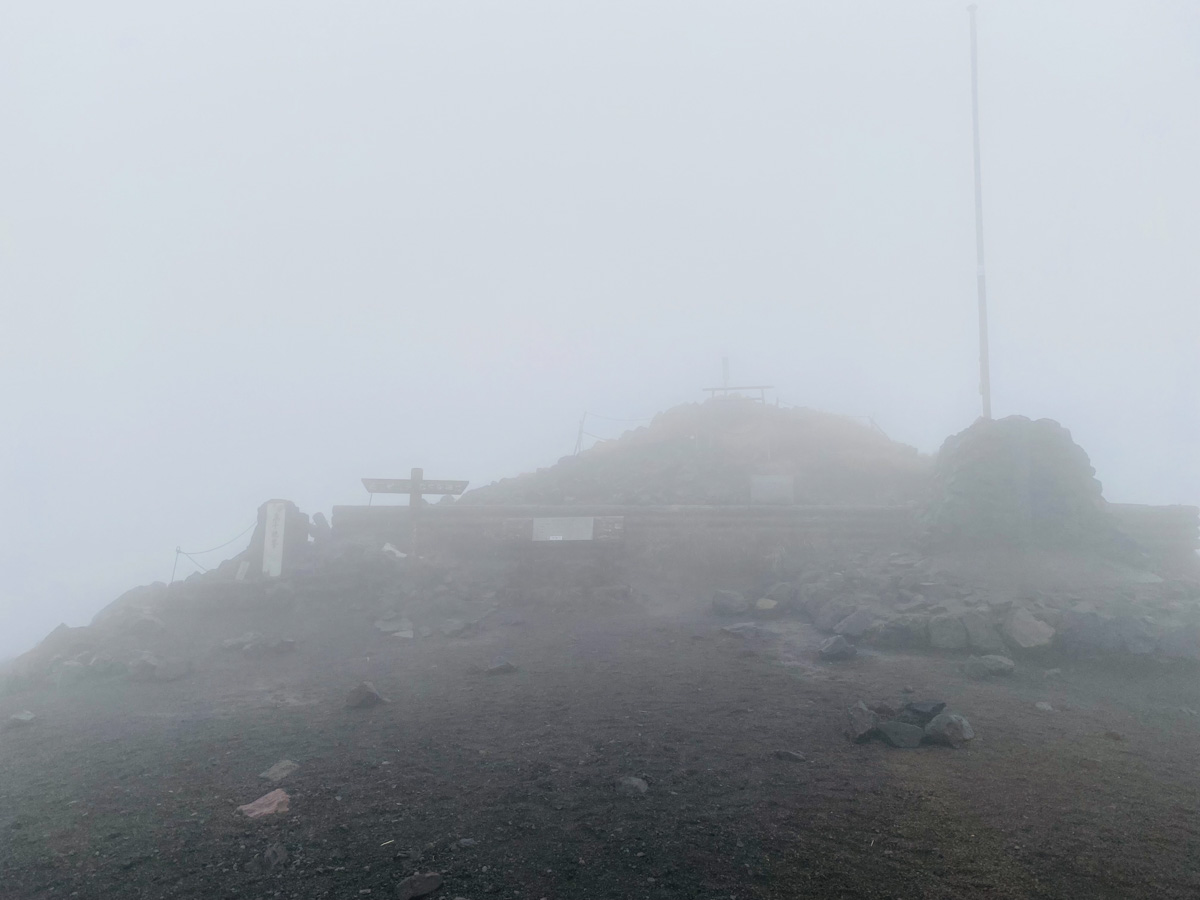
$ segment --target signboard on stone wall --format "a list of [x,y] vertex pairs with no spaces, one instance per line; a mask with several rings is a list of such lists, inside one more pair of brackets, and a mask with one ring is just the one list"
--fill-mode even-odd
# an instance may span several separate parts
[[263,552],[263,574],[269,577],[278,577],[282,572],[283,564],[285,528],[287,513],[287,503],[273,501],[266,504]]

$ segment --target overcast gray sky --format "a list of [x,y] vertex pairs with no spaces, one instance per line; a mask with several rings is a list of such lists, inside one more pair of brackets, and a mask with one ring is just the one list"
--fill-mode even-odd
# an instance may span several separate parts
[[[729,356],[735,380],[775,384],[783,401],[875,418],[890,435],[931,452],[978,415],[968,20],[963,2],[372,2],[36,3],[0,2],[0,463],[0,656],[24,649],[60,621],[80,624],[127,587],[169,577],[175,545],[198,550],[233,537],[268,497],[290,497],[310,512],[364,499],[359,477],[404,475],[412,465],[477,484],[553,462],[572,448],[581,411],[633,418],[700,397]],[[995,413],[1057,417],[1090,453],[1110,500],[1200,503],[1200,268],[1200,3],[983,1],[980,10],[982,128]]]

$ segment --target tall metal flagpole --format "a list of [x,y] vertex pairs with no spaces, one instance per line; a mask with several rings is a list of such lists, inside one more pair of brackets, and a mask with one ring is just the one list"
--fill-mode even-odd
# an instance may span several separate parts
[[970,22],[972,106],[973,117],[975,214],[976,230],[980,379],[979,388],[982,399],[983,418],[991,419],[991,393],[986,286],[984,256],[984,243],[981,174],[981,161],[979,121],[976,4],[968,6]]

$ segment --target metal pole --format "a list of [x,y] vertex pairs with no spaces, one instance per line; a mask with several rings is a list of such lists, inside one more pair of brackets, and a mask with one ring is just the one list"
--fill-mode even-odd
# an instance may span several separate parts
[[991,419],[991,390],[985,269],[981,174],[981,158],[979,121],[976,4],[968,6],[970,22],[972,107],[973,117],[975,215],[976,230],[980,381],[979,388],[982,399],[983,418]]

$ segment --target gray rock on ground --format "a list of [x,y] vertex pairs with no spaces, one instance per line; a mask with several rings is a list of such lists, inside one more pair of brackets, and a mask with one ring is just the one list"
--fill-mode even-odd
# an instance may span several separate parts
[[627,796],[644,796],[648,791],[648,784],[641,778],[634,776],[625,776],[618,779],[615,784],[615,788],[618,793]]
[[967,676],[976,679],[986,679],[991,677],[1011,675],[1015,671],[1016,665],[1010,658],[1000,655],[986,655],[984,656],[972,656],[964,663],[963,670]]
[[299,765],[288,759],[282,759],[268,769],[261,773],[259,777],[277,783],[299,769]]
[[865,703],[860,701],[847,709],[848,722],[847,733],[852,741],[859,743],[869,740],[875,733],[880,723],[879,716],[867,707]]
[[959,616],[951,614],[944,614],[931,617],[928,624],[928,629],[930,645],[936,649],[954,650],[965,649],[968,645],[968,635],[966,627]]
[[351,690],[346,698],[345,707],[358,709],[369,708],[389,702],[386,698],[379,693],[372,683],[364,681]]
[[25,710],[9,716],[4,724],[6,728],[19,728],[33,724],[37,720],[37,716],[29,710]]
[[835,634],[855,639],[861,637],[878,618],[875,614],[864,608],[859,608],[844,618],[834,626],[833,630]]
[[826,661],[838,661],[850,659],[856,656],[857,650],[855,646],[851,644],[841,635],[835,635],[822,643],[818,651],[819,658]]
[[864,638],[877,646],[896,649],[916,649],[928,646],[928,615],[911,613],[899,616],[872,626]]
[[883,739],[892,746],[900,748],[914,748],[919,746],[925,734],[924,729],[920,726],[894,719],[880,723],[876,729]]
[[1027,651],[1040,649],[1049,646],[1055,635],[1055,629],[1038,619],[1025,608],[1017,608],[1002,626],[1003,635],[1014,648]]
[[190,661],[178,658],[164,658],[148,651],[136,651],[128,665],[128,676],[131,680],[150,682],[170,682],[186,677],[192,670]]
[[414,900],[432,893],[442,886],[443,878],[440,873],[431,872],[412,875],[397,883],[395,895],[398,900]]
[[817,608],[813,615],[813,620],[818,629],[827,632],[832,632],[837,625],[857,610],[859,604],[853,600],[845,597],[840,597],[829,601]]
[[987,614],[980,610],[966,610],[960,617],[967,634],[968,645],[973,649],[986,654],[1006,653],[1008,649],[1002,638]]
[[943,711],[934,717],[924,728],[924,737],[932,742],[959,748],[975,738],[975,732],[967,719],[963,715]]

